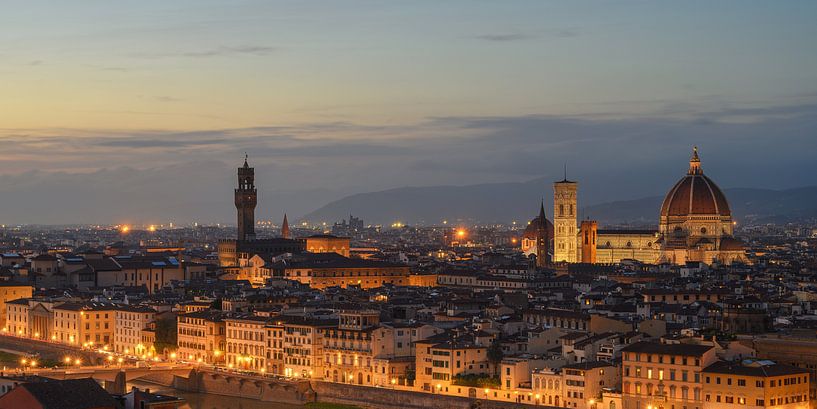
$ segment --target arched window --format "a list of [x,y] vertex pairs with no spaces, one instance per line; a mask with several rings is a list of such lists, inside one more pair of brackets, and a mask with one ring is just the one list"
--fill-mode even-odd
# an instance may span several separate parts
[[609,403],[609,409],[616,409],[615,401],[611,400]]

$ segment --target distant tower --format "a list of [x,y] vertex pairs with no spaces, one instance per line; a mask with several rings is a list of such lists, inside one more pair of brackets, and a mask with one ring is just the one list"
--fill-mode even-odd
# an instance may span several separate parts
[[543,268],[546,267],[550,264],[550,260],[548,252],[548,245],[549,241],[547,225],[547,221],[544,209],[544,201],[542,200],[540,207],[539,218],[540,222],[537,226],[536,239],[536,254],[537,256],[536,261],[537,267]]
[[246,154],[243,166],[237,170],[238,180],[238,187],[235,191],[235,204],[237,211],[237,238],[238,242],[252,240],[255,238],[254,224],[254,211],[257,204],[257,191],[254,185],[254,168],[249,167],[247,160]]
[[565,177],[562,181],[554,182],[554,245],[553,258],[554,262],[566,262],[575,263],[577,259],[577,182],[567,180],[565,171]]
[[285,212],[284,216],[281,229],[281,234],[282,238],[289,239],[290,237],[290,230],[288,222],[286,213]]
[[581,236],[581,263],[596,263],[597,248],[596,244],[598,228],[598,223],[594,220],[585,220],[581,222],[580,232]]

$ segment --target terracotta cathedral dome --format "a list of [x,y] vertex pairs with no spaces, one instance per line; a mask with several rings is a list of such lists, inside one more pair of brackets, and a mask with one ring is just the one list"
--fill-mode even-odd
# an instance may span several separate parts
[[726,198],[720,189],[711,179],[704,175],[701,169],[697,149],[695,147],[687,174],[673,186],[663,201],[660,212],[661,217],[671,217],[704,216],[708,215],[712,216],[731,217],[731,212]]
[[532,219],[528,224],[524,231],[523,235],[523,239],[536,240],[538,236],[537,236],[543,223],[544,223],[544,231],[546,231],[549,238],[552,238],[554,234],[554,226],[552,222],[545,217],[543,203],[540,208],[540,212],[538,216]]

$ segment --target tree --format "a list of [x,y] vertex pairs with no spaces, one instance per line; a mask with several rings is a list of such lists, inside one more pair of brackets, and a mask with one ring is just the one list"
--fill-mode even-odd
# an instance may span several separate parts
[[222,298],[216,298],[211,304],[210,308],[214,310],[222,310]]
[[499,371],[499,365],[504,357],[504,353],[502,349],[502,346],[498,338],[495,338],[489,347],[487,351],[487,357],[490,363],[492,363],[494,368],[494,375],[497,375]]
[[172,350],[177,349],[177,322],[174,316],[173,318],[165,318],[157,320],[155,328],[156,336],[155,346],[157,351],[164,351],[165,349]]

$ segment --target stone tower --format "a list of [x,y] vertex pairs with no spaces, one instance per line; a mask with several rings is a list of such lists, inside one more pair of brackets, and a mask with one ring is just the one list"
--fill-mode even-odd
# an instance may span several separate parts
[[598,223],[594,220],[583,220],[581,223],[580,233],[581,249],[581,263],[596,263],[597,249],[596,245],[597,241]]
[[237,170],[238,180],[238,187],[235,191],[235,204],[237,211],[237,239],[239,242],[251,240],[255,239],[254,220],[254,211],[257,204],[257,191],[254,185],[254,168],[249,167],[245,154],[245,161],[242,167]]
[[567,180],[565,176],[565,179],[554,183],[554,239],[553,262],[566,262],[575,263],[577,260],[577,195],[577,182]]
[[538,218],[541,222],[537,225],[536,240],[536,254],[537,256],[536,261],[537,267],[543,268],[548,266],[550,264],[550,260],[548,248],[549,240],[547,225],[547,221],[544,209],[544,201],[542,201]]

